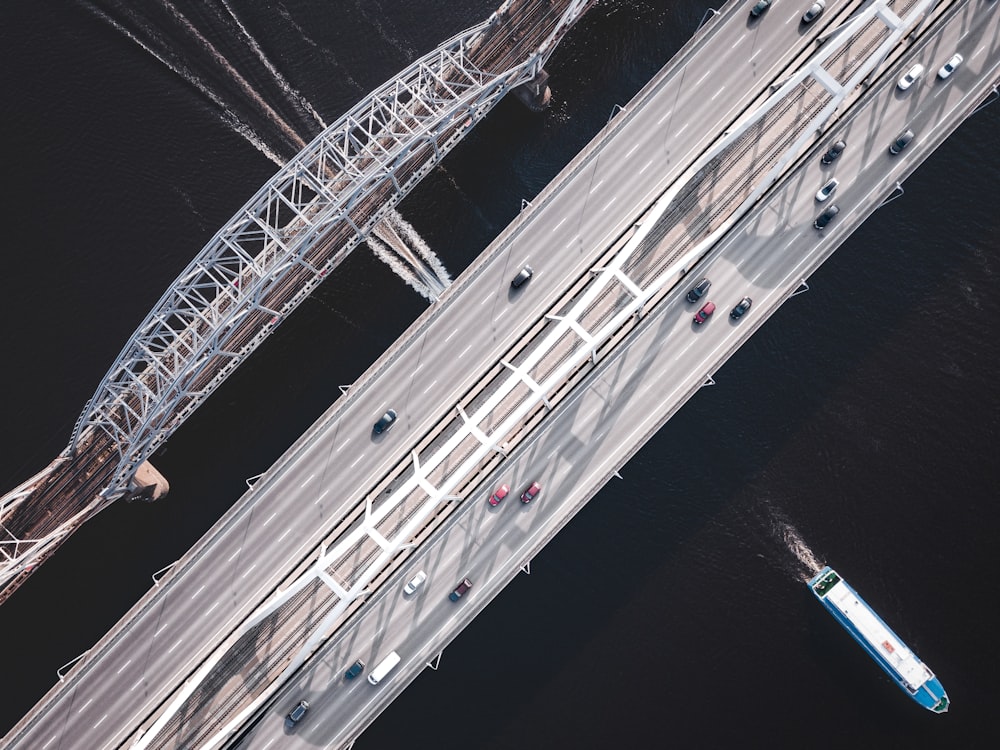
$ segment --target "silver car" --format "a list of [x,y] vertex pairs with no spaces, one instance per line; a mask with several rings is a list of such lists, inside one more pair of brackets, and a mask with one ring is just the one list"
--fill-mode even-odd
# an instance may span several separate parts
[[826,0],[816,0],[807,10],[802,17],[802,24],[808,24],[812,22],[822,13],[826,6]]

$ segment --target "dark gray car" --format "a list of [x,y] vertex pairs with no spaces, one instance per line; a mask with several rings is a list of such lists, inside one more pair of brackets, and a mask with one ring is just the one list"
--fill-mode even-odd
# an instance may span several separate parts
[[813,226],[818,230],[821,230],[827,226],[840,211],[839,207],[835,204],[827,207],[816,219]]
[[373,425],[373,430],[375,434],[381,434],[391,428],[397,418],[396,410],[390,409]]
[[906,129],[892,142],[889,148],[889,153],[892,155],[897,155],[911,142],[914,137],[914,133],[911,129]]

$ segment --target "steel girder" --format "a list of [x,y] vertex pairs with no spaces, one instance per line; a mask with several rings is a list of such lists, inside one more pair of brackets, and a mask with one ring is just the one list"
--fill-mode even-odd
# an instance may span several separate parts
[[[76,423],[66,455],[72,455],[93,431],[104,431],[117,449],[119,466],[103,495],[111,498],[125,492],[136,470],[222,382],[372,229],[508,90],[530,79],[548,52],[539,51],[517,66],[498,74],[481,71],[468,55],[495,20],[496,16],[456,36],[375,91],[317,137],[272,178],[206,245],[167,291],[131,337]],[[357,211],[367,198],[391,185],[391,196],[371,212]],[[338,227],[350,229],[340,247],[323,248],[323,239]]]

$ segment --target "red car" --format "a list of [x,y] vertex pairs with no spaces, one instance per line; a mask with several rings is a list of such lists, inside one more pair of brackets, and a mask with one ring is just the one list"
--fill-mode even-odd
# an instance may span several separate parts
[[709,301],[694,315],[694,323],[699,325],[703,323],[714,313],[716,306],[713,302]]
[[489,497],[489,504],[492,506],[497,506],[506,497],[509,492],[509,487],[507,484],[503,484]]
[[521,495],[521,502],[526,504],[532,502],[541,490],[540,484],[534,481]]

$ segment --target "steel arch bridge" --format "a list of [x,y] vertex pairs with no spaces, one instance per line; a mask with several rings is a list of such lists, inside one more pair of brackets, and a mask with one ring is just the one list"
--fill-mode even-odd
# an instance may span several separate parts
[[[84,520],[132,490],[136,471],[181,424],[281,323],[507,92],[535,78],[564,34],[596,0],[506,0],[486,21],[451,38],[377,89],[319,135],[269,180],[214,236],[155,305],[121,351],[74,426],[69,445],[49,467],[0,499],[0,518],[4,523],[50,477],[85,452],[109,464],[100,494],[76,504],[74,514],[43,533],[19,534],[9,528],[0,544],[0,588],[42,560]],[[532,26],[533,35],[515,27],[518,22]],[[525,49],[525,36],[535,40]]]

